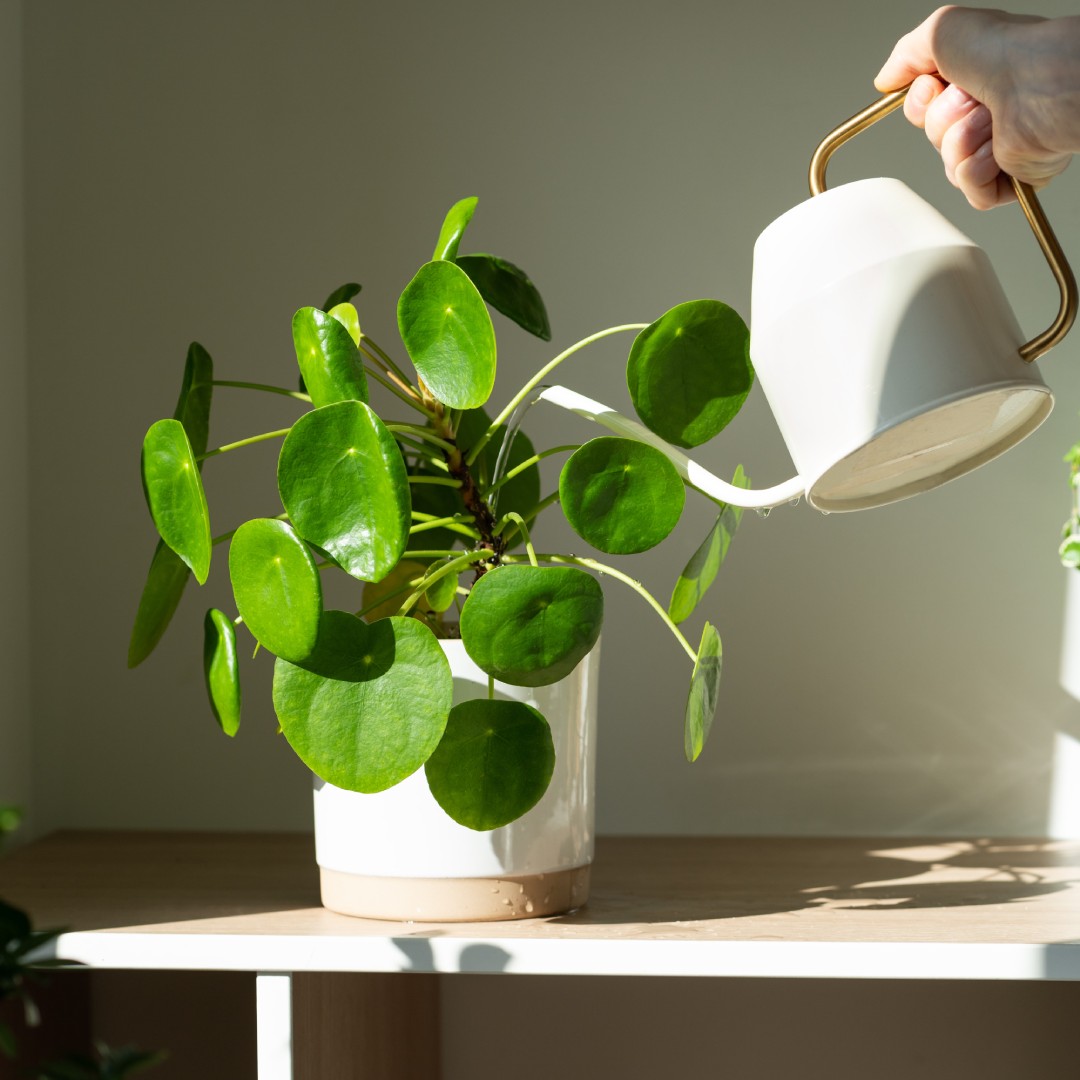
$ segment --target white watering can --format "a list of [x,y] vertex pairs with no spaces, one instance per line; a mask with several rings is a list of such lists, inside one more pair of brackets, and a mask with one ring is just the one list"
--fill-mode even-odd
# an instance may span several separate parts
[[809,171],[812,197],[767,226],[754,247],[750,356],[798,474],[783,484],[759,490],[739,489],[719,479],[631,419],[562,387],[548,387],[541,396],[624,435],[652,444],[668,454],[689,484],[732,505],[764,509],[800,498],[826,513],[881,506],[936,487],[991,460],[1033,432],[1052,410],[1053,398],[1033,361],[1065,337],[1077,312],[1075,279],[1032,188],[1013,179],[1015,193],[1060,288],[1059,315],[1045,332],[1026,342],[985,252],[900,181],[887,178],[866,179],[826,191],[824,170],[837,147],[902,104],[907,89],[888,94],[832,131],[815,151]]

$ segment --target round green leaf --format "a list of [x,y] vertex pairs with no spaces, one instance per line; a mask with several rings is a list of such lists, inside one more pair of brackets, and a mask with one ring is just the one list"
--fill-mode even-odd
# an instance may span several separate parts
[[261,645],[276,655],[292,661],[301,661],[314,650],[323,608],[320,577],[310,550],[287,522],[273,519],[256,519],[242,524],[236,531],[230,544],[229,569],[235,601],[246,626]]
[[404,462],[395,439],[371,409],[360,401],[342,401],[307,413],[297,421],[283,443],[278,464],[278,486],[282,503],[298,535],[325,552],[354,578],[377,582],[391,570],[406,547],[410,522],[410,496]]
[[299,666],[280,658],[276,660],[273,687],[274,706],[285,737],[304,763],[322,779],[344,789],[372,793],[391,787],[421,767],[440,741],[452,703],[453,681],[445,655],[431,631],[416,619],[392,617],[369,625],[349,613],[330,610],[323,614],[316,650]]
[[524,271],[508,261],[486,253],[457,257],[456,262],[469,276],[486,302],[527,331],[547,342],[551,340],[550,324],[544,303],[538,291]]
[[402,340],[419,375],[435,398],[451,408],[467,409],[482,405],[490,396],[494,383],[496,363],[495,335],[486,305],[466,273],[452,262],[437,260],[423,265],[399,298],[398,323]]
[[432,796],[453,820],[478,832],[499,828],[520,817],[537,804],[549,786],[556,756],[549,726],[541,712],[519,701],[475,699],[459,703],[450,713],[444,736],[424,768]]
[[226,735],[235,736],[240,725],[241,698],[235,629],[231,620],[220,610],[213,608],[207,611],[204,622],[204,676],[213,713],[220,727]]
[[749,356],[749,331],[740,316],[728,306],[716,300],[698,300],[676,306],[636,336],[627,364],[627,383],[636,412],[646,426],[667,441],[686,448],[698,446],[718,434],[738,412],[752,387],[753,371]]
[[195,456],[205,454],[208,446],[209,420],[213,387],[213,362],[207,351],[198,342],[192,342],[188,349],[181,389],[173,418],[183,423]]
[[598,640],[603,618],[603,592],[598,582],[587,573],[574,567],[535,567],[528,565],[509,565],[490,570],[475,583],[462,609],[460,624],[464,646],[470,657],[483,671],[508,684],[541,687],[568,676]]
[[348,328],[338,318],[312,307],[304,307],[295,313],[292,323],[293,342],[302,379],[316,409],[335,402],[350,400],[367,402],[369,398],[367,381],[358,349]]
[[168,626],[177,608],[190,575],[189,567],[162,541],[158,541],[140,599],[129,644],[127,663],[129,669],[137,666],[154,650]]
[[722,651],[721,640],[717,631],[710,623],[706,622],[703,628],[697,661],[694,666],[685,714],[684,735],[686,759],[692,762],[699,756],[706,742],[716,711],[722,667]]
[[452,206],[445,217],[432,258],[434,260],[455,260],[461,238],[475,211],[478,201],[477,197],[468,197],[458,201]]
[[164,419],[152,425],[144,439],[142,451],[142,478],[145,497],[154,523],[162,539],[191,569],[200,584],[206,583],[211,557],[211,536],[208,507],[197,463],[183,424],[174,419]]
[[676,468],[660,450],[635,440],[613,437],[601,437],[584,444],[568,459],[561,473],[559,487],[561,505],[568,521],[578,535],[601,551],[617,554],[636,553],[655,546],[669,534],[678,522],[685,500],[683,484]]

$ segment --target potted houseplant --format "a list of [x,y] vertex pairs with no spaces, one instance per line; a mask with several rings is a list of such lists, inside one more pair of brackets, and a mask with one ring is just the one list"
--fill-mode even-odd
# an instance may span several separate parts
[[[721,638],[707,621],[696,650],[679,629],[716,576],[740,513],[720,503],[715,524],[679,579],[666,608],[622,569],[590,557],[537,551],[531,536],[543,511],[559,506],[577,535],[601,552],[625,556],[649,549],[668,536],[680,518],[688,482],[680,451],[715,437],[739,410],[753,383],[746,325],[730,307],[711,299],[681,304],[653,323],[605,329],[562,351],[492,414],[486,411],[495,383],[496,347],[489,305],[544,341],[552,336],[541,296],[520,268],[489,254],[458,254],[477,199],[464,199],[447,213],[433,254],[402,291],[397,312],[406,363],[362,331],[352,283],[293,316],[292,335],[301,375],[300,390],[217,380],[206,349],[190,346],[175,416],[152,424],[142,447],[142,478],[149,511],[160,535],[131,635],[129,667],[144,661],[161,638],[191,576],[205,583],[214,547],[225,542],[236,614],[211,606],[205,618],[205,674],[212,710],[225,734],[235,735],[240,722],[237,628],[276,657],[272,697],[283,735],[316,777],[316,833],[326,906],[359,914],[425,918],[518,917],[578,906],[585,898],[592,839],[590,715],[595,712],[595,657],[603,616],[602,576],[634,589],[673,634],[693,665],[684,721],[687,758],[699,756],[713,719],[721,671]],[[543,389],[551,371],[592,341],[636,331],[625,375],[641,425],[614,414],[601,420],[621,434],[537,451],[519,426],[523,413],[542,396],[571,409],[579,399],[562,388]],[[264,439],[282,439],[276,474],[282,508],[214,537],[200,472],[208,459]],[[209,406],[217,385],[285,394],[307,407],[290,427],[209,449]],[[321,574],[342,573],[358,582],[354,611],[324,610]],[[369,402],[369,379],[383,386],[406,419],[379,417]],[[558,490],[541,496],[539,462],[564,454]],[[426,838],[428,870],[410,870],[401,860]],[[566,833],[548,842],[549,854],[533,825]],[[465,870],[446,868],[461,847]]]

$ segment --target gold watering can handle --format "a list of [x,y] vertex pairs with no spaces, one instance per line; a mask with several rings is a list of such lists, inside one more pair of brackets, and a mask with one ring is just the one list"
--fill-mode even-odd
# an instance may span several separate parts
[[[1078,300],[1075,278],[1031,185],[1009,177],[1018,201],[1058,284],[1060,295],[1060,307],[1056,318],[1049,328],[1019,348],[1021,359],[1030,362],[1047,352],[1064,338],[1073,324],[1077,312]],[[854,136],[902,105],[909,87],[885,95],[877,101],[841,124],[824,139],[815,151],[810,163],[809,182],[811,194],[817,196],[826,190],[825,175],[827,165],[834,151]]]

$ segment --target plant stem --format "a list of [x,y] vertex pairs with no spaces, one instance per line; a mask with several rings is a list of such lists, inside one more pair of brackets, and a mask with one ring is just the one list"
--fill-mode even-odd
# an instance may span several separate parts
[[364,368],[365,372],[372,377],[388,390],[405,403],[430,418],[434,418],[434,414],[429,412],[415,395],[402,389],[398,381],[388,378],[372,364],[365,364]]
[[[548,495],[538,503],[530,510],[524,516],[526,522],[532,524],[542,511],[559,500],[559,492],[556,490]],[[514,538],[520,530],[516,524],[512,524],[507,529],[504,535],[504,539],[507,543]]]
[[457,574],[463,569],[472,564],[483,560],[491,556],[491,552],[485,549],[469,552],[440,566],[437,570],[430,572],[400,608],[398,614],[402,616],[407,615],[409,611],[424,593],[437,581],[451,573]]
[[[238,530],[239,526],[238,527],[228,531],[212,539],[212,546],[215,546],[223,542],[232,538]],[[288,521],[288,514],[284,512],[275,516],[274,520]]]
[[494,676],[489,674],[488,677],[488,700],[494,700],[495,694],[494,685],[495,681]]
[[523,461],[504,474],[500,480],[485,491],[485,496],[492,494],[500,489],[504,484],[540,461],[555,454],[575,451],[580,448],[580,444],[566,444],[542,451]]
[[444,456],[435,452],[418,440],[411,439],[397,432],[396,437],[398,442],[404,444],[424,458],[428,463],[445,471],[449,471]]
[[404,384],[415,391],[408,376],[382,348],[370,337],[362,333],[361,336],[361,349],[365,344],[370,346],[389,369],[401,379]]
[[302,392],[289,390],[284,388],[266,384],[228,380],[212,380],[211,385],[216,386],[242,388],[274,393],[310,403],[311,399],[310,395]]
[[291,431],[291,427],[254,436],[210,450],[203,454],[196,457],[195,461],[202,461],[214,456],[263,441],[284,437]]
[[432,444],[449,453],[457,453],[457,448],[453,443],[441,438],[433,433],[430,429],[415,425],[399,423],[391,423],[386,425],[387,429],[393,433],[403,433]]
[[531,563],[535,568],[539,566],[528,528],[521,516],[515,512],[509,512],[503,518],[496,531],[496,535],[500,534],[505,527],[511,522],[516,522],[519,531],[523,534],[526,550]]
[[418,560],[423,559],[450,558],[460,554],[458,551],[447,549],[418,549],[416,550],[407,550],[401,555],[401,560],[414,559]]
[[[629,586],[643,598],[656,612],[668,627],[692,661],[697,664],[698,656],[690,644],[672,620],[668,613],[644,587],[640,582],[612,567],[592,559],[556,554],[540,554],[536,557],[541,561],[573,565],[597,571],[599,574],[613,577]],[[522,557],[504,556],[506,562],[520,562]]]
[[471,449],[466,460],[466,465],[471,465],[487,443],[512,414],[517,407],[548,374],[564,361],[584,347],[608,336],[627,331],[639,331],[647,328],[648,324],[625,324],[600,331],[579,341],[557,356],[535,374],[522,388],[492,423],[484,434]]
[[409,531],[410,535],[437,528],[444,527],[476,540],[480,539],[479,534],[473,529],[460,523],[465,519],[465,515],[454,515],[441,518],[414,510],[411,515],[422,523],[410,527]]
[[411,484],[425,484],[443,486],[455,488],[460,488],[462,481],[448,477],[432,477],[420,475],[408,475],[408,482]]

